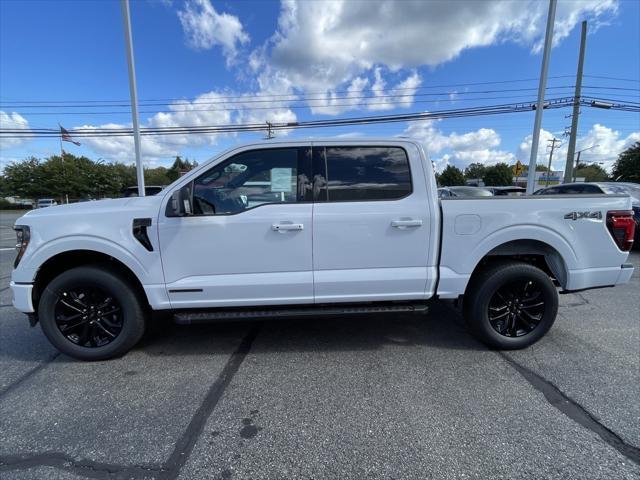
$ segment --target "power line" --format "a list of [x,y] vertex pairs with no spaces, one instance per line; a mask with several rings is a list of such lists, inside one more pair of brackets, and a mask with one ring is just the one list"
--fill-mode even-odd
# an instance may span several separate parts
[[[388,123],[443,119],[459,118],[528,112],[535,108],[535,102],[525,102],[482,106],[426,112],[418,112],[399,114],[314,120],[295,122],[269,123],[272,130],[283,130]],[[194,126],[149,127],[141,130],[141,135],[167,135],[235,133],[265,130],[265,123],[253,123],[249,124],[237,124]],[[640,112],[640,105],[613,102],[605,98],[583,97],[580,101],[581,105],[587,107],[621,111]],[[107,137],[128,136],[132,135],[132,128],[76,128],[68,131],[75,137]],[[0,138],[43,138],[60,136],[59,129],[32,129],[28,130],[10,129],[0,129]],[[545,101],[545,109],[565,108],[574,104],[574,97],[563,97]]]
[[[466,86],[501,84],[525,82],[530,81],[537,81],[537,78],[528,78],[524,79],[518,79],[480,82],[462,83],[452,84],[426,85],[415,87],[407,87],[386,89],[385,91],[395,91],[418,90],[433,88],[442,88]],[[80,103],[103,102],[115,102],[119,103],[128,102],[128,100],[40,100],[36,101],[22,100],[14,100],[10,101],[1,101],[0,103],[8,104],[11,103]],[[328,93],[337,94],[352,93],[346,89],[341,91],[322,91],[306,92],[300,95],[325,95]],[[251,94],[252,97],[263,97],[268,98],[286,96],[295,96],[299,94]],[[140,100],[140,102],[163,101],[185,101],[185,98],[161,98],[159,99],[150,99]],[[550,77],[554,79],[565,78],[573,78],[573,75],[559,75]],[[234,95],[220,98],[239,98],[242,96]]]
[[[467,117],[510,113],[529,111],[533,108],[531,102],[482,106],[426,112],[343,118],[284,123],[271,123],[273,130],[281,129],[306,128],[379,123],[386,123],[432,119]],[[262,122],[252,124],[235,124],[204,126],[190,126],[154,127],[142,129],[142,135],[168,135],[173,134],[234,132],[264,130],[265,126]],[[80,128],[69,130],[70,134],[77,137],[88,136],[116,136],[131,135],[131,128]],[[1,129],[0,133],[5,138],[15,135],[23,137],[50,137],[59,135],[59,129],[39,130],[19,130]],[[545,108],[560,108],[567,105],[573,100],[569,97],[547,100]]]
[[[228,98],[240,98],[236,101],[223,101],[219,100],[211,101],[199,101],[177,100],[173,102],[144,103],[139,102],[145,106],[166,105],[221,105],[236,104],[243,105],[253,103],[278,103],[307,101],[323,101],[327,102],[343,100],[360,99],[368,99],[416,97],[431,96],[449,96],[453,95],[457,96],[475,94],[484,94],[514,92],[525,92],[536,90],[532,88],[520,88],[518,89],[508,89],[458,92],[457,91],[397,94],[385,94],[375,93],[372,95],[340,96],[312,98],[303,96],[294,96],[290,99],[278,99],[252,100],[250,96],[244,97],[225,97]],[[48,103],[38,104],[34,102],[30,103],[23,102],[23,104],[14,105],[10,105],[11,108],[29,108],[33,107],[44,108],[83,108],[88,106],[95,107],[129,107],[130,103],[110,104],[79,103],[72,105],[67,105]],[[567,86],[549,87],[549,89],[569,89],[574,87],[569,85]]]
[[[531,95],[509,95],[505,96],[479,97],[456,100],[440,99],[427,100],[370,102],[362,103],[327,104],[301,105],[286,105],[251,107],[247,108],[251,110],[301,109],[324,109],[354,107],[377,106],[386,106],[388,105],[401,107],[403,104],[438,103],[446,101],[465,101],[488,100],[520,98],[529,98]],[[127,114],[131,112],[127,111],[85,111],[63,112],[57,111],[51,112],[28,111],[30,112],[19,112],[24,115],[52,116],[63,115],[104,115]],[[216,108],[177,109],[149,110],[140,111],[139,113],[153,114],[159,113],[203,112],[232,111],[241,110],[242,106],[236,107]]]
[[609,76],[589,75],[584,75],[585,78],[590,78],[605,79],[619,81],[624,81],[629,82],[640,83],[640,79],[633,79],[614,77]]
[[[147,100],[139,103],[143,106],[218,105],[226,105],[228,110],[234,110],[248,104],[262,103],[310,102],[314,101],[325,102],[320,107],[331,107],[330,102],[348,100],[393,98],[393,99],[435,96],[453,96],[457,97],[466,95],[514,92],[528,92],[535,91],[535,88],[513,88],[515,89],[481,90],[460,92],[456,91],[438,92],[430,92],[397,94],[379,93],[375,91],[370,95],[351,95],[327,97],[309,97],[304,95],[294,96],[288,99],[254,99],[260,96],[249,95],[228,97],[219,96],[213,101],[196,100],[192,101],[184,100],[176,100],[170,103],[166,102],[159,102],[151,103]],[[12,102],[0,102],[0,104],[13,108],[29,108],[33,107],[44,108],[80,108],[91,107],[98,108],[121,107],[129,107],[131,103],[124,101],[120,103],[103,103],[108,101],[95,100],[83,102],[78,101],[67,105],[57,102],[40,103],[35,101],[18,103]],[[583,87],[598,90],[634,91],[640,93],[640,89],[621,87],[614,87],[598,85],[591,85]],[[573,89],[573,85],[548,86],[546,90]],[[234,108],[227,107],[231,103],[240,105]],[[239,100],[229,101],[221,100],[222,99],[236,98]],[[33,112],[25,112],[25,114],[33,114]],[[381,92],[395,91],[392,89]],[[417,90],[412,88],[402,90]],[[287,107],[283,104],[282,108]]]

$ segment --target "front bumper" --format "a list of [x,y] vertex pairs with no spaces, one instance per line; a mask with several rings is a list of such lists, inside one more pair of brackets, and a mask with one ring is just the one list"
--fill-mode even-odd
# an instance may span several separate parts
[[18,310],[24,313],[35,313],[32,300],[33,284],[14,283],[13,281],[9,283],[12,293],[12,305]]

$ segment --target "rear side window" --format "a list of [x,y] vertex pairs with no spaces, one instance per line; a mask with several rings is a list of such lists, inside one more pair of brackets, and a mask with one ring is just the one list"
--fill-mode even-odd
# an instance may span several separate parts
[[602,190],[598,187],[593,185],[584,185],[581,193],[588,194],[603,194]]
[[326,159],[328,202],[355,201],[391,200],[403,198],[412,192],[411,177],[408,158],[404,149],[397,147],[327,147],[325,151]]

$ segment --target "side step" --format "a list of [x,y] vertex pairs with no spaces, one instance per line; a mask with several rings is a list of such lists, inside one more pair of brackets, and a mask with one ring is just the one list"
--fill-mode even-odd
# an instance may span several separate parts
[[400,304],[373,304],[364,306],[348,305],[339,306],[333,305],[286,307],[280,307],[257,309],[218,309],[175,312],[174,317],[174,322],[182,325],[206,323],[220,321],[298,317],[321,316],[332,316],[366,314],[385,313],[428,313],[428,306],[424,303],[404,303]]

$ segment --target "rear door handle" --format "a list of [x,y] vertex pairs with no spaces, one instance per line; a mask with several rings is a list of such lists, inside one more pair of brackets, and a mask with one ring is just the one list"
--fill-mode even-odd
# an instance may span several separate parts
[[271,228],[274,231],[299,231],[303,230],[304,226],[300,223],[281,223],[277,224],[273,224]]
[[400,220],[394,220],[390,223],[392,227],[402,229],[410,227],[418,227],[422,226],[423,222],[422,220],[418,219],[402,219]]

